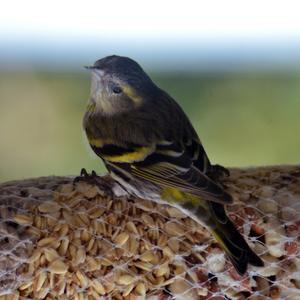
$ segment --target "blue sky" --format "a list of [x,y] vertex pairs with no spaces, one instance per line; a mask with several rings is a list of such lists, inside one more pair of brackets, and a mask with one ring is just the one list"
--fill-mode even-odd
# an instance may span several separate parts
[[288,0],[284,1],[238,1],[234,0],[220,1],[167,1],[143,1],[139,0],[117,1],[89,0],[85,1],[33,0],[22,1],[12,0],[1,3],[0,20],[0,59],[2,68],[42,67],[49,68],[77,68],[81,65],[92,63],[95,59],[112,53],[130,56],[155,69],[193,68],[198,69],[201,65],[202,69],[252,67],[283,67],[294,68],[300,66],[300,20],[299,16],[300,6],[297,1]]

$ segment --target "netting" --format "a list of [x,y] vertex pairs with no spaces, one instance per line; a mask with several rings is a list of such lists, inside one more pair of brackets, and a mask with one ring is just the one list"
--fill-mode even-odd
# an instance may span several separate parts
[[213,300],[230,299],[280,299],[293,300],[300,299],[300,237],[300,169],[295,167],[251,169],[243,171],[233,170],[230,178],[226,184],[235,201],[227,210],[233,221],[253,249],[265,261],[265,267],[260,268],[249,266],[248,271],[244,276],[239,276],[217,243],[206,229],[179,210],[166,204],[160,204],[145,200],[114,196],[105,189],[82,182],[73,185],[70,179],[51,179],[20,183],[16,182],[0,186],[0,295],[0,299],[155,299],[209,299]]

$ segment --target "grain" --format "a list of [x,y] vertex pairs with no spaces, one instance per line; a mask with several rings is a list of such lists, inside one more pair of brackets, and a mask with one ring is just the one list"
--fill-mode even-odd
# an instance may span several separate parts
[[135,278],[133,276],[129,275],[122,275],[118,278],[117,278],[116,282],[121,285],[128,285],[132,284],[135,280]]
[[59,259],[58,259],[54,261],[49,264],[49,271],[55,274],[64,274],[68,271],[68,267],[67,266],[64,262]]
[[[229,212],[243,234],[247,237],[250,231],[257,233],[248,244],[262,257],[266,264],[265,268],[249,267],[250,273],[241,278],[234,270],[227,257],[208,231],[179,209],[140,199],[104,196],[102,189],[86,183],[69,184],[62,186],[46,201],[39,199],[19,209],[5,209],[0,205],[0,216],[22,226],[1,222],[1,230],[8,230],[9,226],[16,227],[16,232],[8,232],[8,241],[12,244],[9,258],[2,259],[0,253],[0,266],[2,271],[10,264],[15,265],[16,273],[23,278],[9,297],[19,297],[19,299],[88,299],[113,299],[136,300],[153,298],[166,300],[165,295],[178,299],[214,299],[225,295],[231,299],[239,299],[254,288],[275,299],[286,293],[283,274],[290,273],[289,287],[298,292],[300,284],[298,276],[300,269],[298,233],[299,229],[298,214],[299,205],[284,194],[285,201],[270,187],[248,191],[247,198],[239,189],[246,189],[253,179],[248,177],[238,186],[231,186],[231,191],[237,202],[227,207]],[[271,286],[268,281],[275,276],[279,283]],[[247,207],[241,206],[240,201],[247,201]],[[8,253],[4,247],[1,253]],[[217,280],[210,280],[211,275]],[[14,240],[20,236],[18,243]],[[256,236],[260,239],[258,243]]]
[[43,203],[38,206],[39,211],[43,213],[49,213],[49,214],[57,212],[61,209],[60,205],[53,201],[47,201]]
[[129,238],[129,234],[125,232],[120,233],[117,237],[116,235],[116,238],[114,240],[117,245],[120,246],[124,245],[127,241]]
[[31,225],[33,222],[33,218],[30,216],[18,214],[14,216],[14,221],[19,224],[22,225]]

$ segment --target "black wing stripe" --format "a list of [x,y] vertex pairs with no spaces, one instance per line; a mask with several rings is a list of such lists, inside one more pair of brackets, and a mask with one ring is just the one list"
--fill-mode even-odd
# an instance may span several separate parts
[[191,160],[185,155],[184,154],[180,156],[176,157],[154,152],[144,159],[143,161],[134,164],[138,167],[145,168],[151,166],[152,166],[161,162],[167,162],[175,166],[188,169],[191,165]]
[[107,156],[105,155],[113,156],[117,156],[122,155],[127,153],[131,153],[136,151],[136,148],[141,147],[141,145],[130,143],[131,144],[127,144],[126,147],[121,147],[116,145],[110,144],[106,144],[101,147],[99,147],[92,145],[91,146],[95,153],[100,156]]

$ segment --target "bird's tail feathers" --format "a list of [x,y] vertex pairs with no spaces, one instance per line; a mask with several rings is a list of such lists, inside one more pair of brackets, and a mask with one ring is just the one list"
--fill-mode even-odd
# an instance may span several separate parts
[[240,275],[242,275],[246,272],[248,263],[257,266],[264,266],[263,262],[253,251],[249,246],[230,220],[226,223],[218,226],[213,230],[213,234],[224,250],[228,256],[233,265]]

